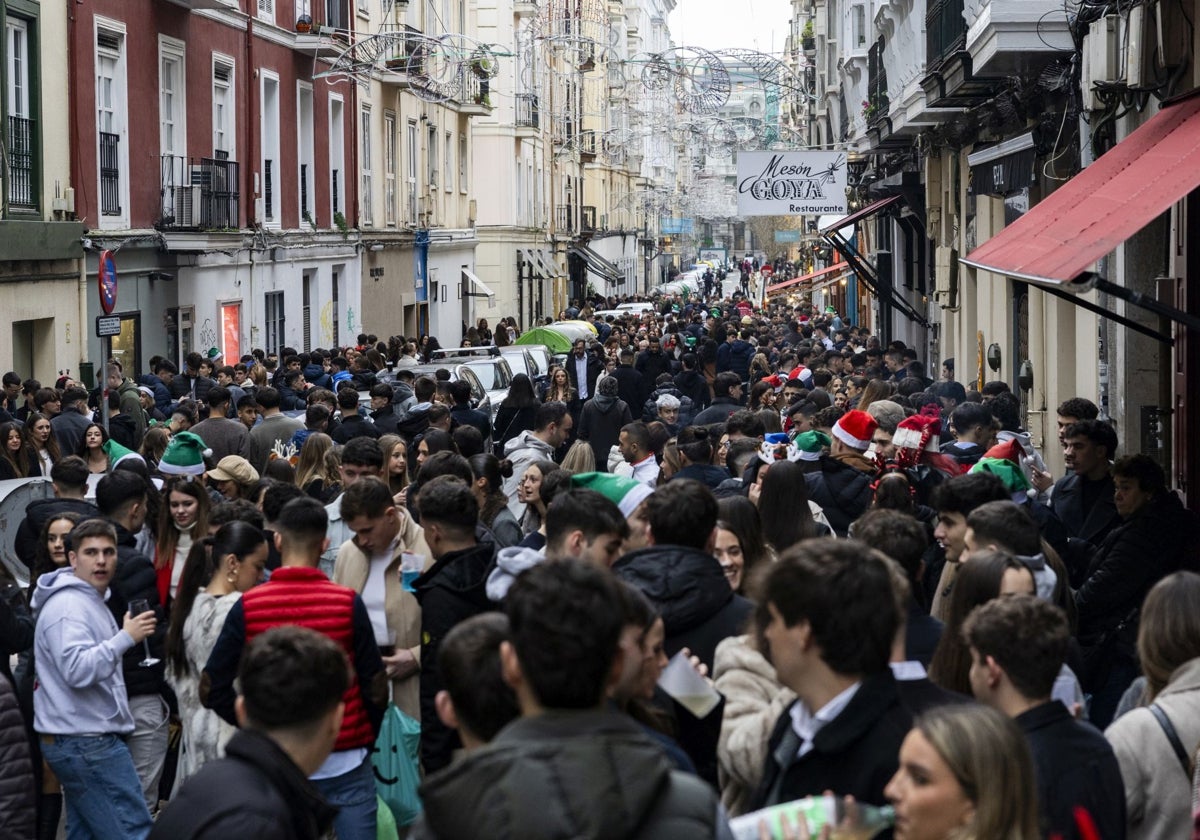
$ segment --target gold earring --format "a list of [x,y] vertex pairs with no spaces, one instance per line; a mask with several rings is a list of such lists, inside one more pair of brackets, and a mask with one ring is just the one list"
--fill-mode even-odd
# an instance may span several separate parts
[[235,568],[231,566],[226,578],[227,582],[230,584],[234,584],[237,579],[237,573]]

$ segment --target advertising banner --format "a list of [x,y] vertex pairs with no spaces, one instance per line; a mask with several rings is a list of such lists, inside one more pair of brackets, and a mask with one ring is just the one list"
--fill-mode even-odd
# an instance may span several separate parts
[[770,215],[827,214],[846,212],[847,161],[845,153],[824,151],[763,151],[759,152],[739,152],[737,156],[737,170],[738,214],[743,217]]

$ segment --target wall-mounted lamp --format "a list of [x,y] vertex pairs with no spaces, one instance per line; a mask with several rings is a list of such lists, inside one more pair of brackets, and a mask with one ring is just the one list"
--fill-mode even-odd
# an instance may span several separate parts
[[989,367],[994,373],[1000,369],[1002,361],[1002,355],[999,343],[993,343],[987,348],[986,359]]

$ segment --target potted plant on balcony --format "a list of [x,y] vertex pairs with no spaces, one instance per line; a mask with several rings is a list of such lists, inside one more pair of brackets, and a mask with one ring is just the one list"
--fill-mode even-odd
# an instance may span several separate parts
[[474,99],[475,104],[481,105],[486,108],[491,109],[492,105],[489,92],[485,90],[481,90],[475,94]]
[[801,34],[802,46],[805,51],[812,51],[815,47],[815,40],[812,20],[811,19],[806,22]]
[[486,57],[479,56],[473,59],[470,66],[472,73],[480,79],[489,79],[494,75],[492,62]]

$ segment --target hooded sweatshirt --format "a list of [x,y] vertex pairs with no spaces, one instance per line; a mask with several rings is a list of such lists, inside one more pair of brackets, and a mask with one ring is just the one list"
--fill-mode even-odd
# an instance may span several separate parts
[[526,505],[517,500],[517,488],[528,466],[537,460],[553,460],[554,448],[536,436],[533,431],[525,431],[510,440],[504,445],[504,456],[511,461],[513,468],[513,475],[504,480],[503,491],[509,500],[508,508],[520,522],[525,512]]
[[501,548],[496,557],[496,565],[489,574],[486,585],[486,595],[491,601],[499,603],[504,600],[510,587],[522,573],[545,561],[545,553],[521,546]]
[[122,656],[135,645],[133,638],[118,627],[101,594],[91,585],[76,577],[72,569],[63,568],[39,577],[32,602],[37,618],[34,644],[38,683],[34,693],[34,728],[38,733],[69,735],[98,734],[128,734],[134,730],[122,668]]

